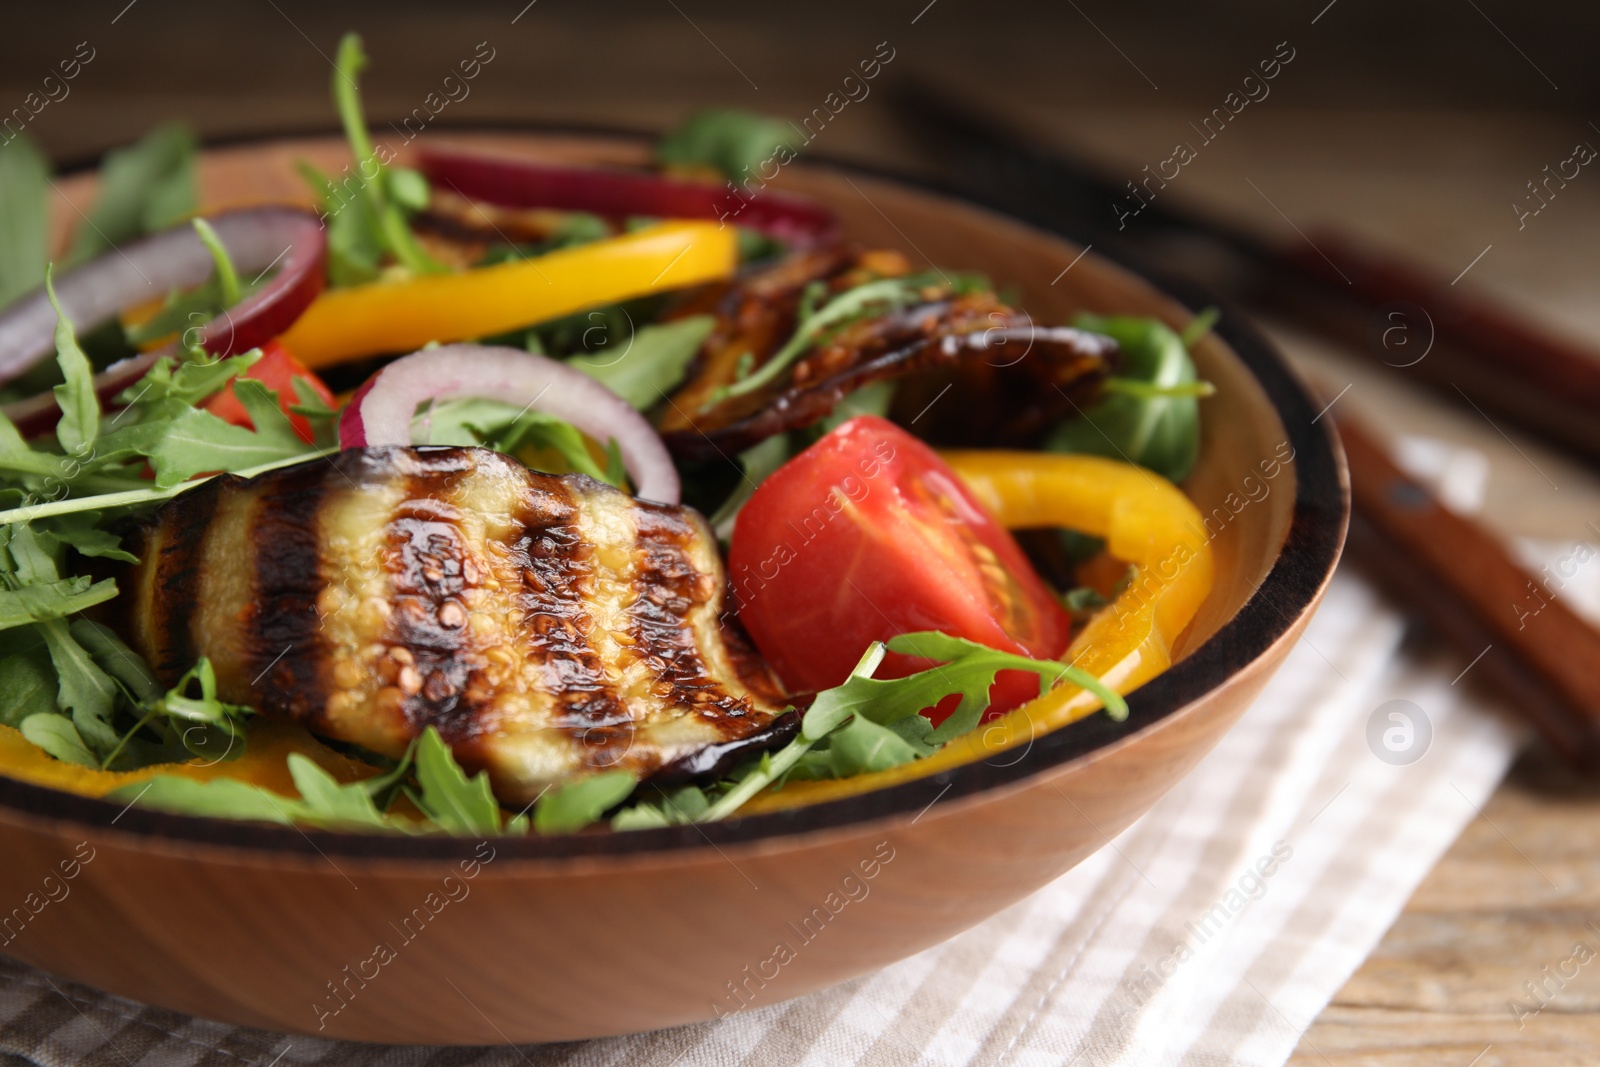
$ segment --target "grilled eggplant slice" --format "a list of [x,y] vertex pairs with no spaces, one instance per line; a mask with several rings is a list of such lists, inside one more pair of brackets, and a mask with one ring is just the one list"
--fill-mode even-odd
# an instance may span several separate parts
[[847,324],[795,362],[791,370],[766,389],[718,400],[718,389],[762,365],[793,335],[806,287],[821,284],[828,297],[869,281],[910,275],[910,265],[900,253],[833,247],[800,252],[734,283],[711,290],[677,310],[675,314],[713,313],[717,323],[697,358],[691,378],[660,412],[658,425],[669,448],[682,459],[705,460],[732,455],[778,433],[807,427],[826,417],[849,393],[878,380],[907,379],[907,395],[920,398],[913,415],[952,388],[962,399],[946,433],[944,420],[935,418],[933,438],[943,444],[979,440],[992,445],[1025,445],[1075,405],[1088,403],[1111,368],[1118,348],[1112,339],[1070,328],[1037,328],[1025,312],[1009,307],[987,290],[959,292],[938,278],[923,291],[921,303]]
[[168,504],[150,525],[130,584],[128,631],[164,681],[176,680],[200,655],[211,658],[222,698],[295,720],[317,734],[395,758],[428,726],[435,726],[468,771],[488,769],[497,797],[513,807],[529,803],[548,787],[614,767],[671,777],[726,767],[732,758],[783,743],[796,726],[769,671],[721,614],[725,580],[713,537],[702,518],[689,509],[648,504],[581,475],[547,476],[486,448],[391,447],[356,450],[248,479],[220,477]]

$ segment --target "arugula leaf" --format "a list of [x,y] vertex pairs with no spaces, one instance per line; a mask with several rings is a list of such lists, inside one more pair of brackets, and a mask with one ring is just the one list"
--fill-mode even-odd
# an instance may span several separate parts
[[340,413],[326,403],[305,378],[295,377],[293,382],[297,403],[290,405],[290,412],[305,418],[311,429],[314,447],[332,450],[338,447],[337,425]]
[[[1109,717],[1118,722],[1127,717],[1126,701],[1092,674],[1058,661],[1040,660],[992,649],[980,644],[934,631],[901,634],[888,642],[889,651],[943,662],[947,664],[888,684],[928,676],[938,676],[931,689],[940,693],[934,700],[918,707],[930,707],[954,691],[963,693],[960,706],[930,735],[931,742],[943,743],[976,727],[988,703],[988,692],[995,675],[1002,670],[1016,670],[1038,674],[1042,688],[1065,680],[1092,692],[1101,700]],[[906,694],[897,699],[920,700],[922,694],[908,685]]]
[[575,832],[598,821],[605,812],[625,800],[637,787],[639,779],[633,772],[622,769],[613,769],[564,784],[544,794],[535,805],[533,825],[539,834],[565,834]]
[[9,655],[0,660],[0,724],[18,729],[23,720],[34,714],[55,714],[57,682],[47,653],[42,647]]
[[447,269],[425,252],[408,226],[403,205],[426,205],[427,181],[417,172],[388,170],[379,158],[364,117],[358,80],[368,61],[359,35],[349,32],[341,40],[331,81],[333,98],[353,154],[358,172],[355,179],[359,184],[358,200],[364,200],[369,206],[377,237],[384,249],[400,264],[415,274],[439,273]]
[[655,799],[640,800],[619,811],[611,820],[612,828],[618,830],[643,829],[693,823],[710,807],[711,800],[703,789],[693,784],[687,784],[667,792],[657,787],[650,787],[651,794]]
[[[188,408],[165,425],[159,439],[148,452],[158,488],[173,488],[199,474],[221,471],[239,472],[312,454],[312,449],[301,440],[280,411],[275,419],[262,412],[263,420],[254,431],[231,424],[202,409]],[[260,394],[274,395],[253,379],[235,381],[235,393],[251,412],[251,401],[259,401]]]
[[[988,692],[1000,670],[1021,670],[1037,674],[1042,684],[1067,680],[1096,694],[1113,720],[1126,718],[1127,708],[1123,698],[1090,674],[1067,664],[1001,652],[973,642],[932,631],[898,635],[886,645],[874,642],[842,685],[820,692],[802,719],[799,736],[776,753],[767,756],[703,813],[698,822],[727,818],[763,788],[790,777],[840,777],[886,769],[930,755],[944,743],[975,728],[988,704]],[[887,650],[944,662],[901,679],[876,679],[872,677]],[[918,713],[954,693],[962,694],[960,706],[936,729]]]
[[10,531],[4,539],[6,550],[5,559],[0,564],[0,568],[15,576],[15,581],[23,585],[51,583],[59,578],[58,554],[52,545],[31,528],[25,527]]
[[98,198],[85,223],[77,228],[68,261],[76,264],[142,235],[162,229],[196,210],[198,198],[195,171],[197,143],[194,133],[182,123],[170,123],[158,127],[131,146],[108,153],[101,166]]
[[83,742],[92,752],[105,753],[114,750],[121,741],[111,722],[117,694],[116,683],[94,661],[90,654],[72,637],[65,621],[54,617],[37,624],[49,652],[58,680],[57,704],[61,710],[70,714],[71,720]]
[[[1182,338],[1157,319],[1083,314],[1074,319],[1075,327],[1113,337],[1121,348],[1119,379],[1125,383],[1147,383],[1150,395],[1134,395],[1133,389],[1109,390],[1102,398],[1056,426],[1045,439],[1043,447],[1051,451],[1097,455],[1137,463],[1178,484],[1189,475],[1198,457],[1200,438],[1198,396],[1204,391]],[[1210,328],[1203,315],[1195,321],[1202,330]]]
[[566,468],[621,488],[626,484],[616,463],[603,469],[596,461],[583,434],[570,424],[551,415],[484,398],[464,398],[433,405],[413,421],[413,441],[430,444],[479,445],[513,455],[525,448],[549,450],[559,455]]
[[[217,698],[214,670],[208,658],[202,657],[167,693],[146,710],[148,715],[158,714],[197,725],[178,730],[178,739],[192,755],[219,760],[237,759],[244,751],[243,720],[255,713],[250,706],[228,704]],[[201,690],[199,698],[187,694],[195,683]]]
[[155,700],[161,696],[161,688],[153,672],[141,656],[118,638],[108,627],[88,619],[76,619],[70,624],[69,631],[74,640],[88,652],[96,665],[121,684],[136,701],[147,702]]
[[688,366],[715,327],[715,316],[697,315],[668,323],[641,328],[635,333],[631,346],[620,357],[604,354],[575,356],[568,361],[570,365],[596,379],[640,411],[651,408],[683,380]]
[[379,827],[386,827],[390,823],[377,808],[365,783],[342,784],[312,760],[299,752],[288,756],[288,767],[293,781],[306,809],[315,812],[316,821],[323,822]]
[[789,434],[776,434],[742,452],[738,457],[742,470],[742,479],[709,519],[716,536],[725,543],[731,540],[734,524],[739,513],[760,485],[790,458],[796,450]]
[[212,258],[214,266],[214,277],[219,293],[222,306],[227,308],[238,304],[241,298],[241,284],[237,271],[227,250],[213,227],[203,218],[192,219],[192,226]]
[[107,793],[108,799],[184,814],[292,825],[296,821],[313,822],[315,817],[308,807],[293,799],[237,779],[217,778],[203,781],[174,775],[156,775],[144,782],[131,783]]
[[30,137],[21,134],[0,147],[0,307],[7,306],[17,298],[35,289],[42,279],[48,253],[48,198],[49,164]]
[[406,832],[429,829],[426,825],[385,812],[388,798],[394,796],[394,787],[410,774],[414,774],[421,792],[407,791],[438,829],[463,834],[495,834],[525,831],[526,821],[513,820],[502,830],[499,808],[490,792],[486,772],[469,780],[431,726],[388,773],[356,782],[341,783],[307,756],[292,754],[287,765],[300,797],[290,797],[235,779],[221,778],[203,782],[166,774],[114,790],[109,797],[187,814],[291,824],[348,826]]
[[46,269],[45,282],[48,298],[56,314],[55,341],[64,384],[53,387],[62,414],[56,428],[57,437],[66,452],[80,454],[88,450],[98,434],[100,407],[94,387],[93,367],[77,341],[72,322],[64,313],[55,292],[51,269]]
[[71,547],[84,556],[110,559],[135,564],[139,562],[137,557],[121,548],[122,538],[98,527],[103,514],[94,510],[40,521],[34,529],[38,535]]
[[114,598],[118,591],[113,578],[95,582],[87,575],[73,578],[29,585],[16,589],[0,589],[0,631],[49,619],[60,619]]
[[347,178],[344,191],[324,172],[304,161],[297,164],[301,174],[320,196],[327,229],[327,252],[330,283],[336,287],[353,286],[377,279],[385,247],[377,216],[369,199],[348,187],[360,181],[359,177]]
[[225,359],[199,362],[179,361],[164,356],[138,381],[118,395],[117,402],[126,405],[139,405],[142,410],[162,412],[169,410],[169,406],[188,407],[214,394],[261,359],[263,354],[259,348]]
[[850,419],[865,414],[886,418],[891,408],[897,383],[891,380],[881,380],[863,385],[844,397],[830,414],[826,416],[811,428],[810,436],[815,440],[820,438]]
[[99,761],[88,749],[71,720],[54,712],[32,714],[20,722],[19,729],[25,738],[57,759],[65,762],[88,767],[99,767]]
[[728,398],[754,392],[774,382],[807,350],[824,339],[824,335],[864,316],[887,313],[914,303],[931,281],[921,275],[868,281],[837,294],[818,310],[811,307],[812,299],[803,299],[797,327],[791,338],[754,372],[714,391],[708,404],[712,407]]
[[436,824],[449,832],[475,834],[499,834],[502,829],[500,808],[492,793],[488,773],[484,771],[469,779],[454,759],[451,751],[434,728],[429,726],[416,746],[415,764],[420,793],[412,795],[413,802]]
[[[146,488],[102,493],[95,496],[48,501],[40,504],[23,504],[0,511],[0,527],[20,525],[46,518],[95,510],[140,506],[162,502],[203,485],[209,479],[197,479],[162,488]],[[321,450],[309,450],[300,454],[250,468],[233,472],[243,479],[275,469],[296,464],[328,453]]]
[[915,714],[896,719],[884,726],[863,715],[858,715],[827,738],[826,759],[827,777],[840,778],[887,769],[931,755],[943,746],[932,739],[933,725],[925,716]]
[[749,176],[759,173],[761,164],[785,151],[791,159],[796,154],[789,146],[791,128],[784,121],[737,109],[707,109],[695,113],[680,126],[663,137],[656,148],[658,162],[674,166],[710,166],[732,181],[748,180]]

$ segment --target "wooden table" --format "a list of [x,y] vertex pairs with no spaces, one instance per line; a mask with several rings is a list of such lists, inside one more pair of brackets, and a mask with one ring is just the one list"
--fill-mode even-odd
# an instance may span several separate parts
[[[551,119],[651,127],[673,121],[692,103],[716,101],[804,115],[882,38],[899,46],[894,73],[938,74],[975,96],[1000,102],[1040,137],[1073,144],[1134,175],[1172,152],[1211,91],[1152,93],[1109,50],[1082,71],[1040,61],[1043,44],[1019,40],[1031,62],[999,64],[968,51],[970,33],[872,11],[842,23],[819,8],[771,33],[726,13],[694,20],[661,7],[614,25],[599,44],[567,13],[542,7],[514,34],[506,11],[479,4],[442,22],[431,5],[386,7],[382,19],[357,19],[378,62],[368,96],[374,116],[403,114],[481,39],[499,49],[496,61],[450,123]],[[1578,119],[1534,111],[1338,110],[1336,93],[1322,92],[1315,109],[1288,91],[1251,108],[1167,190],[1288,238],[1315,222],[1331,222],[1416,256],[1468,288],[1502,295],[1600,347],[1600,175],[1584,173],[1520,231],[1509,201],[1580,140],[1600,144],[1600,132]],[[1600,1043],[1600,961],[1583,966],[1538,1015],[1518,1021],[1508,1003],[1572,955],[1575,941],[1600,950],[1600,790],[1531,755],[1524,759],[1421,887],[1389,933],[1304,1037],[1294,1065],[1556,1065],[1594,1063]],[[0,92],[7,101],[32,87],[31,71],[87,36],[102,50],[70,100],[41,115],[37,133],[60,156],[82,158],[160,118],[182,112],[210,136],[329,127],[325,56],[348,14],[278,4],[224,15],[214,5],[150,0],[113,27],[28,9],[29,29],[0,44]],[[1271,328],[1294,359],[1348,394],[1341,400],[1390,433],[1422,433],[1480,448],[1492,459],[1486,519],[1506,531],[1569,542],[1593,537],[1584,524],[1600,520],[1600,478],[1573,463],[1279,324]],[[817,146],[829,155],[907,166],[908,152],[882,104],[868,99],[845,111]],[[1189,39],[1170,36],[1129,45],[1157,73],[1194,59]],[[212,52],[224,32],[261,60],[247,70]],[[1477,62],[1445,56],[1434,67]]]

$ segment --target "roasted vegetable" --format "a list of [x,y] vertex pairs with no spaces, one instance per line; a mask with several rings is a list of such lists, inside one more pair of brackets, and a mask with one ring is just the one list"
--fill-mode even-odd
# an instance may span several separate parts
[[200,655],[216,663],[219,696],[304,724],[316,734],[395,758],[428,726],[434,726],[467,770],[487,769],[500,800],[521,807],[551,786],[613,768],[677,778],[723,770],[739,756],[786,741],[794,728],[769,673],[719,618],[725,581],[714,541],[702,518],[685,509],[646,504],[582,475],[541,475],[487,449],[387,447],[352,451],[252,479],[219,478],[166,506],[140,546],[141,564],[125,584],[129,631],[161,679],[177,677]]
[[[1002,303],[980,280],[913,274],[900,253],[832,248],[800,253],[686,304],[678,314],[713,313],[718,323],[701,352],[690,381],[666,405],[658,423],[669,448],[682,459],[710,459],[739,452],[778,433],[810,426],[829,415],[846,396],[873,382],[913,377],[923,408],[958,384],[962,402],[950,406],[960,428],[933,435],[942,444],[978,439],[1011,443],[1036,435],[1091,392],[1108,371],[1117,346],[1109,339],[1071,328],[1036,328],[1025,314]],[[950,425],[943,411],[926,424],[934,428]]]

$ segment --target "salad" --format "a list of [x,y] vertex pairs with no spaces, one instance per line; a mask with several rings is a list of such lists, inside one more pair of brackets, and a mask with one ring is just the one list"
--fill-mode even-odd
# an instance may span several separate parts
[[339,829],[479,834],[605,832],[702,822],[860,792],[990,755],[1093,713],[1126,716],[1123,695],[1160,672],[1212,584],[1212,555],[1199,513],[1179,489],[1199,453],[1200,382],[1188,352],[1214,321],[1202,314],[1180,335],[1154,319],[1080,314],[1068,324],[1037,325],[990,279],[848,242],[824,204],[737,181],[784,145],[786,125],[736,111],[703,112],[662,138],[650,169],[579,167],[430,147],[403,157],[370,135],[356,86],[366,58],[353,34],[343,41],[331,86],[352,158],[339,174],[301,166],[315,203],[206,210],[197,202],[195,138],[175,124],[105,158],[94,202],[53,264],[46,225],[47,162],[21,137],[0,152],[0,774],[82,794],[173,812]]

